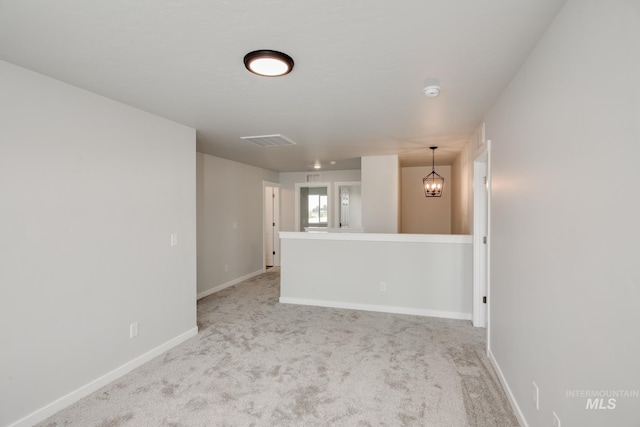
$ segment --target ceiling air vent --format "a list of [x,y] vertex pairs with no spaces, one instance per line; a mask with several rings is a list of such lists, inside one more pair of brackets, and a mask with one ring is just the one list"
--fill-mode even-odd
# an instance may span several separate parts
[[275,134],[273,135],[267,135],[253,136],[241,137],[241,139],[245,140],[254,144],[261,147],[270,147],[291,145],[295,145],[295,142],[280,134]]

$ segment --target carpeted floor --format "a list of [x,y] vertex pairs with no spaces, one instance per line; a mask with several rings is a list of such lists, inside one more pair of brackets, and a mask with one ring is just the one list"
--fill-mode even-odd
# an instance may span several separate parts
[[263,274],[198,301],[198,335],[46,420],[39,426],[97,426],[101,427],[144,426],[485,426],[510,427],[518,424],[485,354],[485,330],[473,328],[467,321],[279,304],[279,268],[272,268]]

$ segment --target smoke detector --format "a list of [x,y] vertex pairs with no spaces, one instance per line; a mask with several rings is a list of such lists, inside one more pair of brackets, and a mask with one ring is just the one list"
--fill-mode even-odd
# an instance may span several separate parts
[[441,89],[439,85],[427,85],[429,86],[425,86],[423,90],[425,95],[430,98],[437,97],[439,94]]

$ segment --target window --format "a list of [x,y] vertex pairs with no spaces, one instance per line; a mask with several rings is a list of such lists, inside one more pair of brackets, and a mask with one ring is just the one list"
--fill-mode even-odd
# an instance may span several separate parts
[[296,183],[295,201],[296,207],[296,230],[305,232],[310,227],[315,228],[328,228],[332,222],[331,215],[332,204],[331,197],[331,185],[328,183]]
[[322,224],[325,225],[328,223],[327,212],[327,195],[313,194],[308,194],[308,223],[311,224],[318,225]]

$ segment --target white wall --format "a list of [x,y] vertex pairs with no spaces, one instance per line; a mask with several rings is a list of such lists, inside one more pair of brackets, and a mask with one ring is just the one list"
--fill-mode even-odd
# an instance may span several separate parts
[[[640,271],[638,267],[640,232],[640,204],[637,199],[640,171],[640,3],[635,0],[568,1],[516,77],[486,117],[488,139],[492,140],[492,208],[490,316],[490,349],[528,425],[535,426],[551,425],[551,411],[556,411],[564,426],[637,426],[640,419],[640,398],[618,398],[615,409],[586,409],[586,397],[567,397],[567,390],[640,390]],[[533,407],[532,380],[540,387],[540,410]]]
[[366,233],[397,233],[400,227],[400,170],[397,154],[387,156],[366,156],[361,158],[362,188],[362,225]]
[[252,275],[264,270],[263,239],[263,181],[278,182],[278,173],[201,153],[197,153],[197,170],[198,254],[198,264],[197,289],[200,297],[234,283],[240,278]]
[[441,197],[426,197],[422,183],[422,179],[432,171],[431,165],[427,167],[401,167],[401,233],[432,234],[451,234],[451,204],[453,188],[451,180],[451,166],[437,166],[435,171],[445,179],[443,192]]
[[[0,61],[0,231],[0,334],[3,343],[0,353],[0,426],[23,420],[21,424],[29,426],[139,364],[159,347],[167,348],[196,333],[195,138],[194,130],[32,72]],[[138,321],[139,337],[129,339],[129,324]],[[178,246],[170,247],[170,234],[178,234]]]
[[281,231],[295,231],[295,183],[306,183],[306,174],[320,174],[320,181],[329,183],[361,181],[361,170],[344,170],[342,171],[325,171],[303,172],[284,172],[279,174],[280,190],[280,207]]
[[[471,319],[472,287],[472,245],[470,236],[431,236],[360,233],[281,233],[282,251],[281,302],[442,317]],[[385,291],[380,289],[380,282],[385,282]]]

